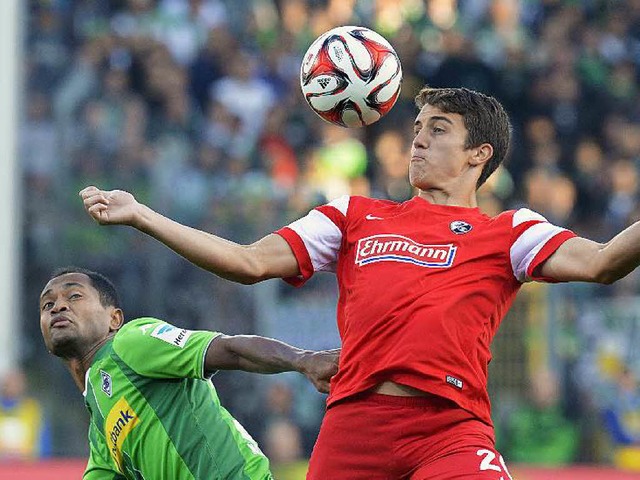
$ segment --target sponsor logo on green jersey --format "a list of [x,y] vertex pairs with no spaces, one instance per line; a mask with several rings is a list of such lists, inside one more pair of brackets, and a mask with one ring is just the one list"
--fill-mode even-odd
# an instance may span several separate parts
[[151,336],[164,341],[176,347],[184,348],[189,338],[194,332],[186,329],[181,329],[165,323],[164,323],[157,326],[151,334]]
[[112,457],[122,472],[123,471],[122,454],[122,446],[125,440],[131,431],[140,421],[139,417],[123,396],[116,403],[108,413],[105,424],[105,432],[109,449]]

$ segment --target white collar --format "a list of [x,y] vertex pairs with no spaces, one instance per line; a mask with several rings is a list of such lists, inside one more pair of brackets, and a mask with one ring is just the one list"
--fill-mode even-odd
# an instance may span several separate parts
[[85,398],[86,398],[87,391],[88,387],[89,377],[90,368],[86,370],[85,377],[85,387],[83,392],[82,393]]

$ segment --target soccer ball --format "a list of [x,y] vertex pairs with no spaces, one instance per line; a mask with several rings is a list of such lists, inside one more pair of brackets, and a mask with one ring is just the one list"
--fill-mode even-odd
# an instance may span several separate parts
[[372,124],[391,110],[399,95],[402,78],[401,64],[396,52],[386,39],[368,28],[355,26],[341,26],[333,29],[318,37],[311,45],[305,54],[300,71],[300,79],[303,95],[313,111],[326,121],[345,127],[359,127]]

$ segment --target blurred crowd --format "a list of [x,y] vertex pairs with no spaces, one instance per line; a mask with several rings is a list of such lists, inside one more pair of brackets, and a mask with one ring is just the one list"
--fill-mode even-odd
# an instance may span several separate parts
[[[25,363],[41,370],[38,382],[67,395],[47,393],[45,400],[55,410],[62,397],[76,394],[70,381],[46,358],[34,317],[38,289],[53,268],[69,262],[105,272],[120,286],[126,310],[136,315],[155,315],[189,327],[269,334],[312,348],[336,347],[337,339],[333,318],[336,286],[322,277],[295,294],[279,284],[246,288],[213,279],[142,236],[123,229],[99,229],[83,213],[76,192],[88,184],[133,190],[141,200],[175,219],[241,242],[250,242],[305,213],[314,206],[346,193],[405,201],[413,195],[407,180],[407,161],[415,110],[413,98],[421,86],[464,86],[497,96],[509,111],[514,125],[514,143],[509,161],[480,191],[481,208],[490,215],[526,204],[552,221],[595,240],[605,240],[640,217],[640,0],[373,0],[31,0],[25,2],[24,99],[20,154],[24,178]],[[299,68],[304,51],[318,35],[337,25],[365,25],[384,35],[398,51],[404,74],[401,98],[386,118],[365,129],[345,129],[324,123],[308,108],[299,90]],[[226,405],[264,443],[269,453],[289,463],[308,456],[322,411],[322,401],[295,380],[275,384],[259,377],[226,375],[214,380]],[[602,428],[612,446],[622,441],[614,419],[627,427],[626,446],[640,446],[640,394],[637,383],[640,366],[638,355],[620,355],[617,368],[602,371],[602,385],[625,386],[625,414],[616,417],[598,397],[587,401],[604,417]],[[581,299],[599,296],[616,299],[634,296],[640,291],[639,278],[634,274],[613,287],[569,292],[557,301],[573,324],[572,340],[549,348],[571,349],[569,376],[581,373],[580,348],[565,347],[587,341],[581,333]],[[568,412],[553,412],[547,419],[551,429],[558,414],[573,422],[561,443],[580,444],[580,422]],[[530,379],[534,385],[545,380],[560,383],[545,390],[566,399],[570,382],[564,375]],[[53,443],[53,454],[81,454],[84,439]],[[589,449],[572,449],[559,461],[600,460]],[[53,421],[53,435],[61,435],[78,430]],[[504,423],[525,435],[515,418]],[[529,413],[519,413],[525,426]]]

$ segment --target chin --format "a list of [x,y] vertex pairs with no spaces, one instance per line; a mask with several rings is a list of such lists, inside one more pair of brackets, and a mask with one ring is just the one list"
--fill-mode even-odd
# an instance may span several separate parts
[[427,177],[423,169],[417,169],[414,172],[410,167],[409,174],[409,182],[413,187],[417,188],[424,189],[428,181]]
[[410,178],[409,181],[410,185],[414,188],[421,190],[426,190],[430,188],[428,184],[422,179],[416,179]]
[[61,337],[63,338],[50,339],[48,346],[49,351],[55,356],[62,358],[70,358],[74,357],[77,350],[76,348],[75,339],[67,337]]

